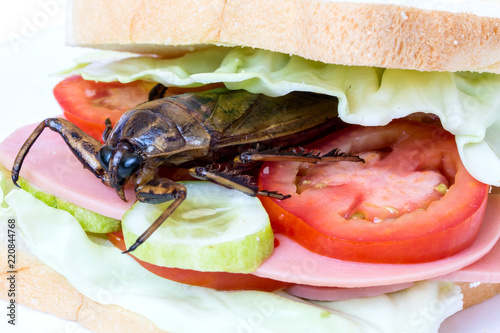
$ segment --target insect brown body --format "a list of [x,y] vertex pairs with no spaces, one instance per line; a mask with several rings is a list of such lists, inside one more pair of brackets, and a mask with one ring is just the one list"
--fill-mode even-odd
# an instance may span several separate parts
[[236,160],[242,163],[253,161],[282,160],[308,161],[339,160],[362,161],[357,157],[335,152],[321,156],[309,153],[278,150],[277,146],[292,147],[305,143],[338,126],[336,98],[311,93],[297,92],[275,98],[243,91],[230,91],[223,88],[205,92],[190,93],[148,101],[125,113],[112,129],[109,121],[103,137],[105,146],[65,119],[51,118],[44,120],[34,131],[20,150],[13,165],[12,178],[16,184],[23,161],[31,146],[46,126],[60,134],[81,163],[106,185],[114,188],[119,196],[125,201],[123,187],[131,180],[134,184],[137,200],[149,203],[158,203],[174,200],[163,214],[138,239],[127,251],[132,251],[145,241],[182,202],[187,194],[183,185],[157,175],[158,167],[165,165],[192,167],[190,173],[194,176],[240,190],[250,195],[265,195],[284,200],[287,196],[271,191],[263,191],[247,183],[245,178],[236,173],[218,172],[204,166]]

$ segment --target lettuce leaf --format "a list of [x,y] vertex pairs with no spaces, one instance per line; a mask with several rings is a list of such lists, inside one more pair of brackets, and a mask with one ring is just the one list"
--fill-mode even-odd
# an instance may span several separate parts
[[67,72],[79,74],[88,80],[129,82],[141,79],[159,82],[166,85],[193,86],[223,81],[229,89],[243,89],[272,96],[281,96],[295,90],[328,94],[339,98],[339,115],[345,122],[367,126],[384,125],[392,120],[417,112],[431,113],[439,116],[445,129],[456,135],[456,141],[463,161],[470,173],[480,181],[500,187],[500,75],[484,73],[456,72],[425,72],[367,67],[354,67],[328,64],[307,60],[303,58],[258,49],[214,47],[191,53],[176,59],[165,59],[145,57],[128,57],[117,60],[117,55],[111,52],[99,60],[85,61]]
[[[184,285],[161,278],[145,270],[129,256],[123,254],[105,239],[93,237],[85,233],[76,219],[67,212],[50,207],[23,190],[10,188],[0,172],[0,221],[5,221],[9,218],[16,218],[18,248],[24,248],[23,241],[41,260],[64,276],[75,288],[88,297],[102,304],[115,304],[144,316],[157,324],[162,329],[173,333],[208,332],[220,333],[249,332],[351,332],[378,333],[421,332],[429,333],[436,332],[441,322],[447,317],[461,309],[462,303],[459,289],[446,282],[421,282],[406,290],[376,297],[338,302],[315,302],[298,299],[283,292],[273,293],[253,291],[221,292],[205,288]],[[5,237],[6,223],[0,223],[0,236]]]

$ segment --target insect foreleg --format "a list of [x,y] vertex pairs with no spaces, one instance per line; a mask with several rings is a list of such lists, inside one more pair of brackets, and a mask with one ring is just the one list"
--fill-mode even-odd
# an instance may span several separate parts
[[133,251],[148,239],[177,208],[185,199],[187,195],[187,190],[182,184],[176,183],[166,178],[157,178],[151,180],[144,184],[138,184],[136,187],[136,196],[139,201],[147,203],[155,204],[173,200],[173,201],[168,207],[141,236],[139,236],[133,245],[123,253],[128,253]]
[[270,197],[282,200],[289,198],[291,195],[284,195],[274,191],[259,190],[258,187],[249,183],[249,178],[243,175],[236,174],[229,172],[219,172],[215,170],[208,170],[203,167],[196,167],[189,170],[190,175],[196,178],[204,180],[208,180],[223,186],[238,190],[239,191],[251,196],[257,196],[257,195]]
[[95,176],[99,178],[107,185],[109,185],[109,177],[99,163],[98,154],[102,144],[87,134],[72,123],[62,118],[48,118],[40,123],[33,132],[27,139],[19,151],[13,164],[12,173],[12,179],[16,186],[22,164],[31,147],[46,127],[60,134],[73,153],[83,165],[83,166],[91,171]]

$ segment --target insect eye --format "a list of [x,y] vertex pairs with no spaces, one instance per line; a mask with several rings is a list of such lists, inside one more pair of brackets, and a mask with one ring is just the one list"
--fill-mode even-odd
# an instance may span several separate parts
[[123,178],[127,178],[131,176],[133,172],[135,172],[141,165],[143,161],[142,157],[140,155],[133,153],[125,153],[122,158],[121,158],[118,166],[118,170],[117,172],[119,177]]
[[103,145],[99,151],[98,157],[101,165],[103,169],[107,172],[108,172],[109,161],[110,161],[113,151],[113,149],[109,146],[105,145],[104,147]]

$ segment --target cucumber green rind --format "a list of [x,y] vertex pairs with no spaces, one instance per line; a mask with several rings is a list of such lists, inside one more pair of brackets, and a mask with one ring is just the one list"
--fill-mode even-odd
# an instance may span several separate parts
[[41,201],[51,207],[67,211],[77,219],[84,231],[95,233],[107,233],[121,230],[121,221],[113,218],[107,217],[89,210],[70,203],[65,200],[44,192],[34,186],[21,177],[18,182],[22,189],[28,192]]
[[[236,273],[250,273],[256,270],[272,253],[274,248],[274,244],[266,241],[260,242],[255,242],[249,241],[251,237],[259,238],[260,240],[273,239],[273,232],[271,226],[254,235],[250,235],[239,241],[229,242],[208,249],[204,249],[200,246],[173,244],[170,247],[164,244],[160,247],[155,244],[148,243],[147,241],[137,248],[132,254],[137,258],[143,261],[160,266],[203,271],[222,271]],[[124,230],[123,233],[126,244],[133,244],[138,236]],[[241,242],[253,245],[241,247]],[[201,252],[203,253],[203,258],[198,255]],[[213,269],[213,267],[221,267],[221,269]]]

